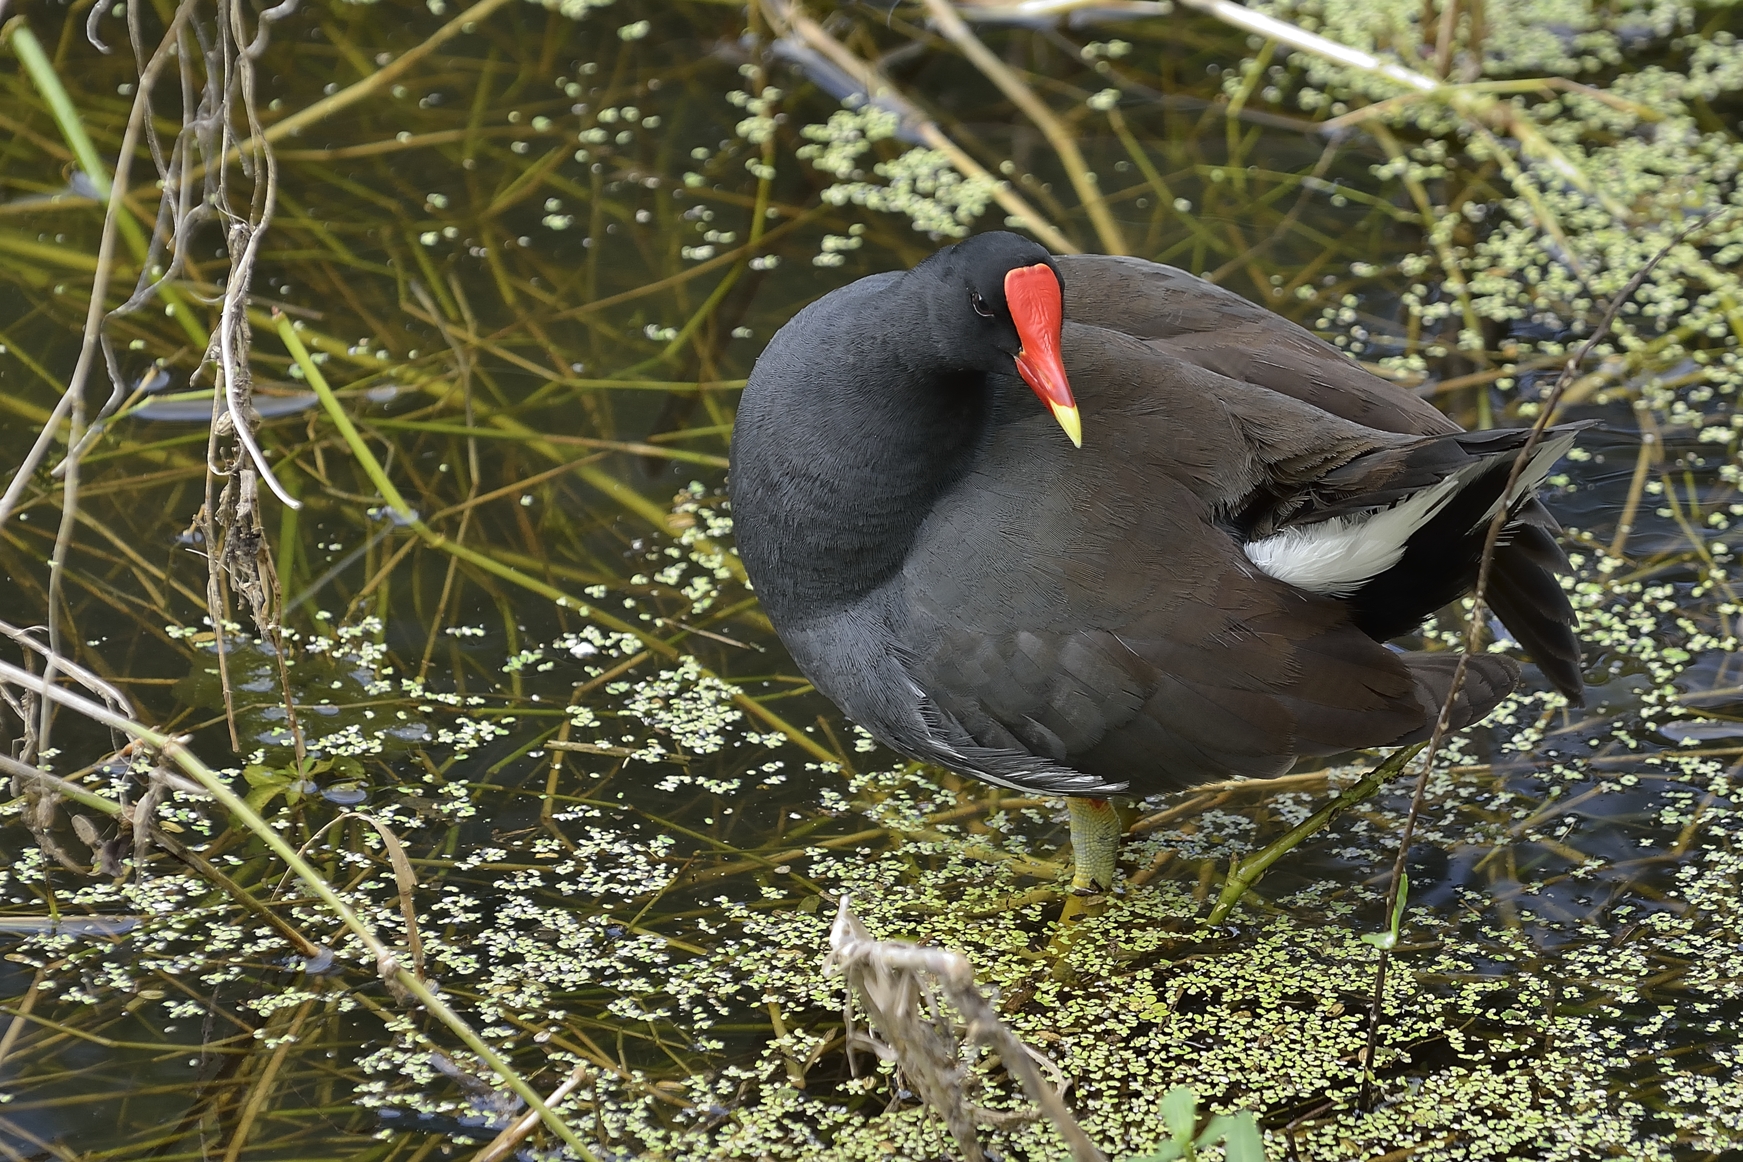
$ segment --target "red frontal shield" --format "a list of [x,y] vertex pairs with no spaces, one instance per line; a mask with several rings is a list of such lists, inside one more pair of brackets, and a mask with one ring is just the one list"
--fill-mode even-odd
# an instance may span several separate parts
[[1015,362],[1019,374],[1049,408],[1074,445],[1081,447],[1081,422],[1062,361],[1061,334],[1063,319],[1062,295],[1058,277],[1046,263],[1011,270],[1005,277],[1005,296],[1022,345]]

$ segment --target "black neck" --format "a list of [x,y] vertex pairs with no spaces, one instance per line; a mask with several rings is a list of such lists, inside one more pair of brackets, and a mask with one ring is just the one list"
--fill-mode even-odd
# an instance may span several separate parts
[[751,576],[765,580],[760,594],[776,622],[852,603],[898,571],[917,529],[939,497],[968,469],[992,413],[992,386],[983,372],[950,368],[926,318],[879,318],[880,311],[835,309],[777,336],[758,362],[755,393],[747,393],[735,425],[732,486],[741,552]]

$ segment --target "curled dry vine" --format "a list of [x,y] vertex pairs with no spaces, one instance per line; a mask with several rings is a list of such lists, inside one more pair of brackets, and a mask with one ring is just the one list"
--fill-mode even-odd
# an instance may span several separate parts
[[[278,168],[258,117],[256,64],[269,45],[272,26],[294,13],[300,0],[285,0],[254,15],[232,0],[179,0],[155,45],[149,45],[140,5],[126,6],[127,35],[139,75],[113,174],[108,173],[49,57],[21,16],[5,30],[12,49],[53,114],[80,168],[106,209],[78,360],[58,403],[0,495],[0,527],[16,510],[57,438],[64,438],[68,452],[50,473],[60,484],[60,523],[49,567],[44,681],[70,672],[63,641],[65,568],[80,519],[80,464],[110,420],[167,378],[151,374],[131,384],[115,351],[114,324],[158,301],[204,353],[196,378],[209,366],[214,386],[205,500],[191,527],[208,558],[207,602],[233,746],[238,745],[225,639],[231,596],[240,597],[261,637],[277,646],[278,585],[263,541],[257,493],[261,481],[291,509],[300,506],[275,476],[253,434],[260,421],[251,404],[249,295],[261,240],[273,220]],[[201,293],[185,281],[190,249],[215,221],[230,265],[218,296],[218,329],[208,335],[193,308]],[[17,709],[32,724],[21,759],[28,764],[52,754],[54,703],[25,693]],[[126,204],[141,147],[151,157],[160,193],[154,222],[144,228]],[[173,61],[181,116],[177,136],[166,143],[155,113]],[[122,244],[130,250],[140,272],[123,302],[107,307]],[[108,6],[94,6],[86,23],[87,38],[102,53],[114,51],[101,37]],[[87,396],[99,356],[109,381],[108,395],[92,414]],[[294,715],[281,650],[276,649],[292,739],[301,758],[302,740]]]
[[[1043,1077],[1036,1059],[1057,1068],[1024,1045],[974,983],[974,969],[965,957],[953,950],[873,939],[843,895],[830,934],[824,973],[843,977],[847,992],[843,1017],[850,1066],[854,1047],[870,1048],[882,1059],[894,1061],[924,1100],[944,1119],[954,1140],[969,1162],[985,1159],[975,1128],[976,1122],[996,1122],[1012,1115],[973,1106],[966,1091],[967,1069],[954,1026],[940,1004],[940,993],[965,1020],[964,1038],[993,1052],[1065,1141],[1074,1162],[1106,1162],[1106,1157],[1087,1135],[1064,1102],[1060,1089]],[[883,1040],[854,1030],[852,1007],[856,997]]]

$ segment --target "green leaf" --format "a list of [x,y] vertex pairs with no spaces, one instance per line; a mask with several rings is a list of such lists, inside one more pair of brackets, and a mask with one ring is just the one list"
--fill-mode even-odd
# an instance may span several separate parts
[[1177,1087],[1164,1096],[1161,1110],[1164,1123],[1175,1137],[1150,1154],[1125,1160],[1125,1162],[1174,1162],[1197,1157],[1197,1149],[1223,1143],[1226,1162],[1266,1162],[1262,1136],[1254,1115],[1247,1111],[1212,1117],[1195,1141],[1189,1138],[1196,1116],[1196,1100],[1189,1087]]
[[1362,934],[1359,939],[1384,951],[1390,951],[1398,944],[1407,902],[1409,884],[1407,873],[1401,870],[1398,894],[1393,906],[1388,932],[1381,934]]
[[244,799],[247,806],[256,812],[262,812],[268,803],[282,793],[286,793],[293,781],[291,775],[257,764],[244,767],[243,776],[251,789]]
[[1227,1115],[1216,1115],[1209,1120],[1194,1142],[1195,1147],[1202,1147],[1212,1145],[1227,1134],[1232,1118]]
[[277,782],[281,784],[286,780],[287,776],[261,764],[250,764],[243,769],[243,778],[252,789]]
[[1243,1111],[1225,1119],[1228,1123],[1225,1138],[1225,1157],[1228,1162],[1267,1162],[1262,1137],[1253,1114]]
[[1162,1100],[1160,1111],[1163,1122],[1176,1145],[1185,1153],[1190,1147],[1196,1122],[1196,1096],[1189,1086],[1176,1086],[1167,1092]]
[[1177,1162],[1182,1156],[1182,1147],[1171,1141],[1163,1144],[1156,1152],[1126,1160],[1126,1162]]

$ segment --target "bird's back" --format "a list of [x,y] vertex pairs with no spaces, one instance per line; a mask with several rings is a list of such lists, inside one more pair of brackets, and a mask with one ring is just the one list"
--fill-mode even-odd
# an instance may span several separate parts
[[[1427,401],[1366,371],[1335,347],[1271,311],[1179,269],[1134,258],[1082,255],[1057,260],[1065,281],[1067,314],[1138,338],[1171,355],[1237,381],[1264,387],[1346,420],[1385,432],[1425,435],[1456,432],[1460,427]],[[1561,529],[1540,502],[1532,500],[1521,509],[1496,555],[1488,596],[1490,606],[1551,682],[1575,704],[1583,703],[1580,648],[1574,633],[1574,613],[1557,577],[1571,571],[1557,539]]]
[[[972,472],[938,502],[907,557],[899,600],[909,670],[945,714],[985,748],[1021,751],[1148,792],[1234,775],[1263,776],[1285,769],[1297,756],[1393,743],[1420,729],[1429,714],[1412,663],[1357,629],[1341,601],[1292,587],[1256,569],[1227,520],[1263,482],[1289,472],[1306,479],[1357,458],[1411,442],[1361,427],[1255,385],[1228,379],[1116,331],[1077,324],[1064,330],[1066,361],[1086,423],[1083,449],[1072,449],[1046,415],[1015,400],[983,448]],[[1512,687],[1512,664],[1497,658],[1478,663],[1476,716]]]

